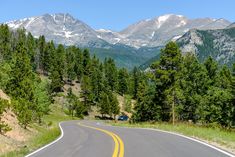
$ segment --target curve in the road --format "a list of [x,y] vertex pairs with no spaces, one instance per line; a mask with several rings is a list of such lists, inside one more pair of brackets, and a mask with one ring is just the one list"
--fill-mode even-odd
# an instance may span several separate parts
[[59,126],[61,133],[60,137],[48,144],[44,146],[29,154],[24,157],[29,157],[44,149],[52,145],[57,142],[61,139],[63,138],[64,134],[64,132],[61,126],[62,121],[61,123],[60,121]]
[[139,128],[135,128],[115,127],[106,125],[102,125],[98,122],[92,121],[67,121],[59,124],[61,131],[61,135],[58,139],[51,143],[45,146],[26,156],[27,157],[49,157],[54,156],[63,157],[67,156],[70,157],[81,156],[88,157],[92,156],[103,157],[124,157],[124,142],[125,144],[125,156],[132,156],[139,157],[148,156],[175,157],[186,157],[191,156],[196,157],[200,156],[207,157],[235,157],[234,155],[203,142],[189,137],[174,133],[155,129]]
[[194,138],[189,137],[181,134],[168,131],[161,130],[152,128],[138,128],[134,127],[134,128],[129,127],[125,127],[113,126],[116,127],[122,128],[133,129],[147,130],[158,131],[156,132],[161,132],[174,135],[182,137],[190,140],[201,144],[211,148],[226,155],[230,157],[235,157],[235,155],[232,154],[226,151],[216,147],[200,140],[198,140]]
[[110,138],[111,136],[115,144],[114,151],[112,157],[124,157],[124,144],[120,137],[114,133],[106,130],[95,127],[90,126],[79,123],[77,124],[83,127],[86,127],[92,129],[100,131],[110,136]]

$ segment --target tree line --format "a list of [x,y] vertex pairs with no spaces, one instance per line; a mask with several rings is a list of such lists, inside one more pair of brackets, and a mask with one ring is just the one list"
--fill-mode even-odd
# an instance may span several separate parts
[[[124,68],[120,69],[117,68],[113,59],[107,57],[104,61],[100,61],[96,56],[91,56],[88,49],[81,49],[75,46],[54,45],[53,41],[46,41],[45,37],[34,38],[30,32],[26,32],[23,28],[16,31],[10,31],[7,25],[0,25],[0,88],[10,96],[12,100],[11,105],[13,108],[21,125],[25,128],[32,122],[36,122],[41,123],[42,117],[50,112],[50,107],[49,107],[57,93],[62,92],[65,84],[74,84],[71,82],[76,81],[81,84],[81,92],[80,97],[77,97],[70,88],[67,97],[68,103],[67,108],[72,116],[82,117],[90,112],[92,106],[96,106],[99,108],[99,112],[104,116],[114,117],[119,114],[120,110],[119,104],[117,98],[117,93],[122,95],[132,93],[132,88],[130,84],[132,77],[128,71]],[[43,76],[47,78],[49,79],[42,79]]]
[[[41,123],[42,117],[50,112],[50,105],[53,101],[53,97],[64,90],[63,88],[65,84],[73,85],[74,80],[81,84],[81,92],[79,97],[69,89],[67,96],[67,108],[71,116],[83,117],[88,114],[92,110],[92,106],[96,106],[102,116],[108,116],[113,118],[120,113],[120,107],[117,98],[117,94],[128,98],[124,107],[129,112],[133,111],[132,122],[151,121],[164,121],[168,122],[183,121],[191,121],[195,123],[210,124],[217,124],[226,127],[233,127],[235,119],[234,91],[235,75],[235,65],[232,70],[225,66],[219,66],[217,62],[210,57],[201,64],[195,55],[189,53],[183,56],[177,44],[173,42],[168,43],[161,53],[160,60],[152,64],[150,68],[144,71],[136,68],[130,71],[124,68],[118,68],[113,59],[109,58],[101,61],[95,56],[91,56],[88,49],[81,49],[75,46],[65,46],[60,44],[56,45],[51,41],[46,41],[45,37],[34,38],[31,33],[21,29],[14,31],[10,31],[7,25],[0,25],[0,88],[4,90],[12,99],[12,105],[21,125],[26,128],[31,122],[35,122]],[[131,99],[137,100],[133,108],[131,108]],[[44,76],[49,79],[41,79]]]
[[220,65],[211,57],[207,58],[203,63],[199,62],[195,54],[189,53],[183,56],[179,48],[176,43],[170,41],[161,52],[160,60],[151,65],[148,74],[148,78],[140,83],[137,92],[137,103],[135,107],[135,111],[133,117],[133,121],[164,121],[168,122],[183,121],[191,121],[195,123],[200,123],[206,125],[218,125],[229,128],[235,126],[235,63],[231,69],[224,65]]

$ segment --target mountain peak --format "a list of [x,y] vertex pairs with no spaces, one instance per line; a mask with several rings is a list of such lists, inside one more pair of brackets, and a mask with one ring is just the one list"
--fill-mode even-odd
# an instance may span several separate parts
[[137,48],[144,47],[153,47],[162,46],[170,40],[176,40],[183,35],[190,29],[200,29],[204,30],[209,29],[222,29],[228,27],[231,23],[223,19],[202,18],[200,19],[189,19],[183,15],[169,14],[162,15],[154,18],[150,19],[143,20],[131,25],[122,31],[121,32],[117,32],[110,30],[105,29],[95,30],[90,27],[81,21],[75,18],[71,15],[67,13],[57,13],[53,14],[47,14],[30,18],[8,22],[9,27],[13,29],[24,28],[28,31],[32,33],[36,37],[42,35],[46,36],[47,40],[53,40],[58,43],[61,43],[67,45],[75,45],[88,47],[90,44],[107,42],[110,44],[121,44],[126,45]]
[[65,17],[75,19],[71,14],[67,13],[56,13],[54,14],[46,14],[44,15],[56,16],[61,17]]
[[155,18],[167,19],[171,17],[179,17],[180,18],[185,17],[183,15],[173,14],[166,14],[162,15]]
[[182,22],[182,18],[184,18],[184,16],[180,15],[170,14],[166,14],[155,18],[154,21],[155,19],[158,28],[161,28],[162,25],[168,21],[170,21],[171,19],[171,21],[176,19],[180,19],[180,21],[181,19],[180,24],[185,24],[187,23],[183,20]]

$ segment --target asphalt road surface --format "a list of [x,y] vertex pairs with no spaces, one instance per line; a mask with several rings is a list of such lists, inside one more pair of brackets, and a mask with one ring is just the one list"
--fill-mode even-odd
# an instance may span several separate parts
[[101,122],[91,121],[71,121],[67,122],[62,122],[61,125],[63,132],[62,136],[56,141],[50,145],[43,148],[27,156],[28,157],[125,157],[193,157],[234,157],[233,155],[218,149],[208,146],[196,141],[177,135],[159,131],[153,130],[141,129],[127,128],[115,127],[106,125]]

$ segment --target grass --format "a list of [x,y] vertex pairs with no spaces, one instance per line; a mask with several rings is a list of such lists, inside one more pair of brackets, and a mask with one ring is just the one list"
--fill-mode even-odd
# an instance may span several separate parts
[[195,124],[179,123],[173,125],[169,123],[152,123],[154,124],[146,123],[141,123],[131,124],[127,122],[123,122],[113,123],[111,122],[112,125],[117,126],[133,127],[142,128],[153,128],[177,133],[191,137],[201,140],[221,148],[231,152],[235,153],[235,133],[234,131],[222,129],[218,127],[209,127],[194,125]]
[[32,130],[36,130],[32,137],[26,142],[26,146],[22,147],[17,150],[13,151],[3,155],[3,156],[0,157],[22,157],[39,148],[51,142],[60,136],[60,130],[58,124],[62,121],[71,120],[71,117],[65,115],[62,109],[55,105],[52,105],[51,108],[52,108],[52,112],[48,115],[46,115],[43,119],[43,123],[42,125],[34,124],[30,125],[32,126],[30,127],[34,129]]

